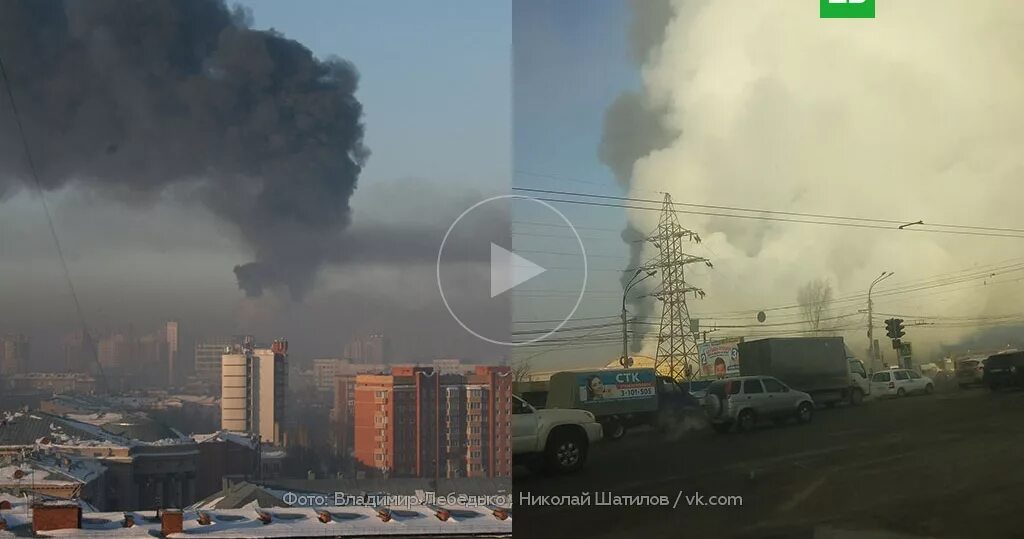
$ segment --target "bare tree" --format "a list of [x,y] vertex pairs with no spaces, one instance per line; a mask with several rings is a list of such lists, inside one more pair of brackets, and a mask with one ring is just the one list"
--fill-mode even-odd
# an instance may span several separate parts
[[809,329],[817,332],[828,329],[823,323],[826,318],[833,299],[833,291],[831,285],[827,279],[816,279],[809,282],[799,289],[796,300],[801,307],[801,313]]
[[525,359],[514,362],[512,366],[513,382],[520,382],[527,381],[532,373],[532,367],[529,359]]

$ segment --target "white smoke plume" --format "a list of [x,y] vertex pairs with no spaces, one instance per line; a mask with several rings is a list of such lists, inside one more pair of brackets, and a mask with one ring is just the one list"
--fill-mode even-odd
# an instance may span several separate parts
[[[634,2],[638,24],[634,24],[643,76],[641,114],[663,110],[657,130],[675,136],[666,146],[616,152],[607,130],[601,156],[625,156],[630,196],[657,199],[659,190],[673,193],[675,201],[911,221],[1024,228],[1019,206],[1024,190],[1024,66],[1024,4],[993,0],[966,2],[955,0],[878,0],[875,20],[819,19],[817,2],[720,0],[682,1]],[[876,288],[876,294],[904,283],[1022,256],[1024,239],[864,229],[680,214],[681,223],[704,237],[693,253],[712,258],[716,269],[692,272],[693,283],[707,290],[707,299],[691,302],[693,315],[794,304],[799,287],[812,279],[828,278],[838,299],[863,292],[883,270],[897,274]],[[951,317],[986,316],[1020,311],[1023,271],[926,291],[876,298],[875,311]],[[908,328],[908,337],[921,352],[963,339],[976,328]],[[866,348],[865,319],[857,315],[837,322],[857,327],[843,334],[854,351]],[[631,211],[631,226],[650,231],[658,220],[655,212]],[[770,311],[766,323],[795,320],[798,310]],[[836,304],[834,314],[856,313],[866,302]],[[876,315],[875,337],[885,340],[882,316]],[[662,15],[662,24],[650,24],[653,16]],[[752,316],[731,323],[756,323]],[[625,164],[608,163],[619,171]]]

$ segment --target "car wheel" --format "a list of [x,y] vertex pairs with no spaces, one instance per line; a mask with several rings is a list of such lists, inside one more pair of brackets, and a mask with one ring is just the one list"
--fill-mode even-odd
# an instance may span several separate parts
[[850,405],[855,406],[862,404],[864,397],[863,392],[859,389],[855,389],[851,391],[849,401]]
[[925,393],[926,395],[930,395],[934,393],[934,388],[932,384],[927,384],[925,388]]
[[730,432],[732,425],[729,423],[713,423],[712,426],[716,433],[724,434]]
[[897,398],[901,398],[906,396],[906,392],[904,388],[899,388],[896,394]]
[[548,468],[553,471],[561,473],[569,473],[579,470],[584,464],[586,457],[586,439],[581,432],[570,430],[562,430],[554,433],[549,440],[546,450],[546,457]]
[[622,438],[627,430],[625,426],[618,418],[611,418],[602,423],[603,436],[605,439],[614,441]]
[[740,413],[737,419],[737,429],[742,432],[752,431],[756,425],[756,416],[753,410],[747,409]]
[[797,411],[797,418],[800,423],[806,423],[810,422],[813,416],[813,407],[809,402],[804,402],[799,405]]

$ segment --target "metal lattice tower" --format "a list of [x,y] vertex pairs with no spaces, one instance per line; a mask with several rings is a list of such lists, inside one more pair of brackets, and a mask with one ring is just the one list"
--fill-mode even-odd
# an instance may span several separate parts
[[713,267],[708,259],[688,254],[684,250],[684,242],[700,243],[701,239],[697,233],[683,228],[680,224],[670,195],[666,192],[657,231],[646,239],[661,251],[654,262],[646,267],[657,269],[661,277],[661,284],[652,295],[662,301],[663,307],[658,338],[658,346],[655,362],[655,370],[677,379],[688,379],[699,374],[699,365],[697,347],[699,328],[691,327],[691,321],[686,299],[687,293],[702,298],[706,295],[703,290],[687,283],[684,276],[684,266],[694,263],[703,263],[709,267]]

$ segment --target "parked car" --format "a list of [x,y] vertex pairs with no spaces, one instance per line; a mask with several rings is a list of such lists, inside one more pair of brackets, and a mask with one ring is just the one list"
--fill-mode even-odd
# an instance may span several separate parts
[[590,445],[602,439],[602,426],[597,423],[593,414],[585,410],[565,409],[536,409],[518,396],[513,395],[512,410],[512,439],[513,459],[528,465],[531,469],[562,473],[570,473],[582,468],[586,461]]
[[1014,352],[1012,353],[1002,353],[991,356],[985,361],[983,378],[985,383],[993,390],[998,390],[1007,387],[1024,387],[1024,352]]
[[871,378],[871,395],[878,397],[903,397],[910,394],[932,394],[934,390],[934,381],[930,378],[910,369],[895,368],[874,373]]
[[959,387],[963,389],[975,385],[983,384],[984,366],[987,358],[970,358],[957,361],[956,378]]
[[782,423],[793,417],[800,423],[807,423],[813,418],[814,402],[809,394],[791,388],[774,377],[764,376],[742,376],[723,380],[715,381],[708,387],[704,402],[708,417],[714,429],[721,433],[727,432],[734,427],[740,431],[751,431],[761,419],[770,419],[777,423]]

